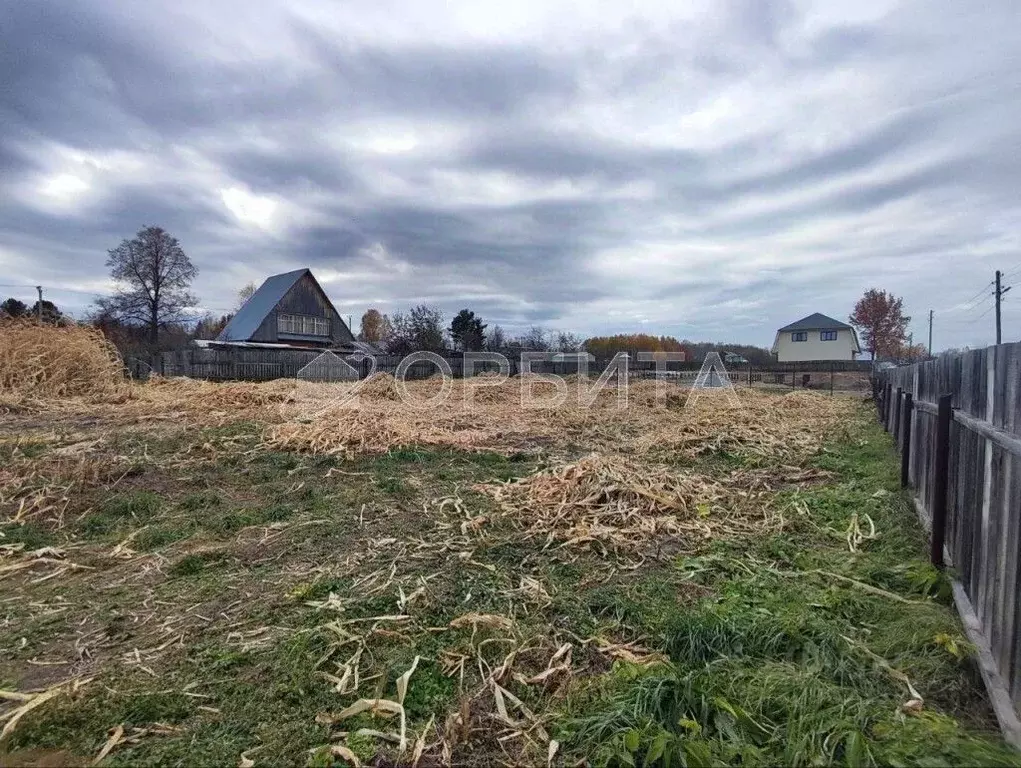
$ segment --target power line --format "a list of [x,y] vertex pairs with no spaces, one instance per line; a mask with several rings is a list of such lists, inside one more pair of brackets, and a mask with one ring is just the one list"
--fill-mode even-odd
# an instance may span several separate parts
[[962,313],[969,313],[979,309],[988,301],[994,299],[994,292],[989,292],[982,297],[970,303],[970,305],[957,305],[950,309],[941,311],[943,315]]
[[995,302],[988,308],[987,308],[985,312],[969,321],[972,324],[976,323],[990,313],[996,306]]
[[[64,293],[74,293],[84,295],[103,297],[109,296],[110,294],[88,291],[78,289],[48,286],[43,286],[44,290],[49,292]],[[18,288],[28,290],[35,290],[37,286],[33,285],[9,284],[0,284],[0,288]]]
[[989,287],[994,285],[994,281],[991,281],[984,286],[973,296],[965,302],[966,304],[971,303],[985,292]]
[[973,303],[971,307],[966,308],[965,311],[973,311],[978,309],[982,307],[987,302],[991,302],[995,303],[995,295],[992,291],[978,301]]
[[60,292],[101,297],[106,297],[111,294],[87,291],[76,289],[53,287],[51,287],[46,289],[52,292],[62,293]]
[[[42,286],[44,291],[50,293],[71,293],[101,298],[111,298],[115,294],[86,291],[80,289],[46,286]],[[204,306],[200,307],[207,312],[220,312],[226,314],[230,314],[235,312],[237,308],[230,308]],[[39,286],[26,284],[0,284],[0,288],[17,288],[35,291]],[[196,318],[201,319],[205,315],[195,315]]]
[[1021,272],[1021,262],[1019,262],[1004,272],[1003,276],[1004,278],[1013,276]]

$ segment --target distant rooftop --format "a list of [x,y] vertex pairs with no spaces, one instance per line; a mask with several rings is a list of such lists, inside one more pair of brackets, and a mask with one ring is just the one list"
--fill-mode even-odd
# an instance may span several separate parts
[[250,339],[256,332],[266,317],[288,292],[305,274],[311,272],[307,267],[289,272],[270,276],[263,283],[242,306],[217,337],[217,341],[236,341]]
[[850,325],[834,319],[820,313],[815,313],[779,329],[780,332],[804,330],[851,329]]

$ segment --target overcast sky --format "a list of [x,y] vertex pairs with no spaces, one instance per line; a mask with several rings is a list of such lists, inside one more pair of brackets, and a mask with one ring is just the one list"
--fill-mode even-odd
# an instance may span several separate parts
[[[816,311],[845,320],[858,296],[873,285],[903,295],[917,341],[925,336],[927,311],[936,309],[935,347],[991,344],[994,318],[983,290],[999,267],[1021,284],[1021,3],[1011,0],[609,2],[372,0],[257,2],[49,2],[0,2],[0,285],[41,285],[62,308],[81,313],[93,292],[109,292],[105,252],[146,224],[160,224],[176,236],[200,271],[194,289],[203,310],[230,310],[238,287],[277,272],[310,265],[343,315],[434,303],[451,315],[465,306],[510,329],[536,324],[580,333],[641,332],[769,345],[777,327]],[[1005,301],[1005,336],[1021,339],[1020,287]],[[34,290],[0,287],[0,293],[34,300]]]

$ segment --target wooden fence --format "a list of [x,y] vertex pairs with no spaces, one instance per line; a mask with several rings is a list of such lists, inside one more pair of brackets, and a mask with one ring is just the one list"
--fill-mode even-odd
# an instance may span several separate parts
[[[167,376],[184,376],[214,380],[237,380],[260,381],[281,378],[294,378],[322,353],[317,351],[259,348],[192,348],[161,353],[150,359],[131,358],[126,363],[133,378],[144,379],[151,373]],[[819,361],[799,363],[774,363],[764,366],[742,363],[725,365],[732,382],[752,386],[793,387],[832,391],[867,391],[870,366],[868,362]],[[629,374],[636,379],[664,374],[682,380],[694,380],[701,368],[700,362],[666,362],[658,372],[655,362],[630,359]],[[344,359],[364,378],[370,371],[395,373],[402,356],[380,355],[375,358],[375,369],[370,360],[362,360],[348,356]],[[531,361],[531,370],[536,373],[568,375],[579,372],[578,363],[570,360],[558,361]],[[406,379],[426,378],[438,372],[433,362],[414,362],[407,370]],[[443,356],[454,377],[464,376],[464,362],[461,354],[449,354]],[[597,359],[587,363],[589,375],[598,375],[611,364],[611,359]],[[521,360],[507,354],[511,376],[521,372]],[[494,363],[475,363],[474,373],[497,369]]]
[[880,419],[894,436],[902,456],[902,484],[913,489],[919,514],[932,532],[932,559],[938,566],[945,562],[954,568],[955,602],[980,651],[983,673],[1004,732],[1011,741],[1021,747],[1021,619],[1021,342],[990,347],[882,372],[874,383]]

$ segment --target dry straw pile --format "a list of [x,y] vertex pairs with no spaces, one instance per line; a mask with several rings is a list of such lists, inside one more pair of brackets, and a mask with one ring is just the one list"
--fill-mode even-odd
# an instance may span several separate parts
[[[416,445],[509,452],[543,447],[553,451],[580,446],[603,453],[658,458],[721,451],[795,460],[816,451],[852,409],[852,399],[800,392],[784,396],[741,389],[737,408],[730,399],[705,393],[694,407],[686,407],[687,389],[671,383],[644,381],[632,382],[627,408],[621,408],[613,385],[600,391],[588,406],[579,402],[580,388],[588,396],[593,382],[566,376],[567,401],[556,403],[559,392],[547,381],[485,376],[450,382],[448,399],[429,403],[444,387],[439,377],[405,383],[403,388],[418,404],[403,403],[392,375],[378,374],[366,382],[329,384],[287,380],[258,383],[219,383],[181,378],[158,378],[139,386],[125,380],[119,354],[96,330],[81,326],[55,327],[8,321],[0,326],[0,407],[32,402],[34,406],[102,415],[104,419],[131,421],[160,419],[193,423],[222,423],[234,420],[255,420],[265,424],[265,445],[270,448],[349,457]],[[546,402],[538,407],[522,407],[523,387],[530,383],[532,397]],[[355,391],[358,397],[343,405]]]
[[504,512],[525,528],[527,536],[545,539],[547,547],[555,542],[563,546],[594,543],[605,551],[634,547],[666,537],[700,541],[711,534],[714,526],[723,524],[733,513],[718,506],[726,497],[725,488],[704,476],[692,473],[681,473],[616,456],[593,454],[577,462],[543,471],[510,483],[480,485],[478,489],[488,493],[499,501]]
[[500,437],[470,415],[447,412],[441,414],[409,410],[383,396],[370,407],[349,408],[336,407],[307,420],[288,421],[268,428],[265,447],[275,450],[291,450],[351,458],[359,454],[379,454],[397,448],[413,446],[437,446],[467,450],[477,450],[492,446]]
[[183,377],[166,378],[153,376],[146,385],[138,388],[138,395],[147,403],[170,410],[183,409],[196,409],[202,412],[230,412],[241,418],[252,415],[253,411],[283,404],[292,401],[298,388],[298,381],[286,379],[257,384],[239,382],[217,383]]
[[41,325],[32,321],[7,319],[0,321],[0,396],[9,401],[28,398],[45,399],[84,397],[95,400],[124,394],[126,386],[122,360],[115,347],[95,328],[73,324],[63,326]]
[[[449,398],[438,406],[420,408],[400,402],[390,377],[380,377],[365,384],[356,400],[335,408],[330,401],[350,391],[347,384],[302,388],[279,409],[280,422],[267,427],[267,443],[271,448],[349,456],[415,445],[443,446],[458,449],[513,451],[532,446],[584,445],[605,453],[664,456],[722,451],[795,460],[816,451],[853,407],[853,400],[801,392],[785,396],[742,389],[737,408],[727,398],[706,396],[691,408],[684,408],[684,391],[667,385],[657,394],[649,383],[634,385],[627,408],[618,409],[614,390],[604,390],[592,406],[579,405],[576,387],[570,387],[567,401],[555,407],[523,408],[517,379],[497,385],[484,379],[453,382]],[[408,382],[407,391],[421,403],[439,392],[438,381]]]

